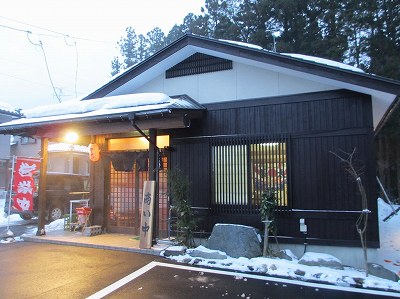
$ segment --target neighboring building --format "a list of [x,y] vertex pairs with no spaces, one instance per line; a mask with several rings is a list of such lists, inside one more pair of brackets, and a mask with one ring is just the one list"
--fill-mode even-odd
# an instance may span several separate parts
[[63,143],[55,143],[49,145],[48,150],[49,155],[48,164],[48,171],[51,172],[70,173],[74,174],[89,175],[89,151],[87,146],[78,145]]
[[39,158],[40,156],[40,139],[30,137],[26,136],[25,137],[17,136],[12,136],[11,139],[11,156],[17,156],[26,157]]
[[381,182],[385,192],[381,191],[380,189],[380,196],[385,199],[385,193],[391,202],[400,203],[400,123],[400,98],[398,97],[383,119],[380,126],[376,131],[375,142],[377,165],[377,176]]
[[[1,135],[0,138],[0,190],[5,190],[7,187],[9,177],[8,176],[9,161],[11,156],[10,151],[10,147],[11,135]],[[6,103],[0,102],[0,123],[8,122],[14,119],[19,117],[20,115],[16,110]]]
[[350,247],[361,246],[354,222],[360,216],[361,198],[355,182],[350,179],[336,157],[331,152],[351,152],[356,147],[356,159],[363,168],[362,180],[366,189],[370,211],[367,240],[369,247],[379,247],[379,242],[373,138],[374,131],[389,106],[400,93],[400,82],[366,74],[357,69],[330,61],[306,56],[278,54],[250,45],[186,35],[149,58],[126,71],[79,102],[55,104],[52,114],[38,108],[27,112],[27,119],[0,125],[0,133],[7,134],[15,130],[25,135],[53,139],[62,136],[66,130],[75,128],[92,143],[99,144],[101,160],[91,164],[91,204],[94,210],[92,223],[101,225],[110,232],[139,234],[143,180],[157,180],[159,193],[156,209],[156,237],[166,236],[169,202],[166,192],[166,169],[181,169],[191,182],[191,202],[197,214],[203,218],[198,229],[209,233],[217,222],[244,224],[262,228],[258,209],[263,190],[274,189],[278,197],[279,205],[276,211],[279,241],[284,243],[303,244],[305,235],[299,231],[299,222],[304,219],[308,227],[307,240],[309,245],[334,245],[344,249],[346,262],[362,254],[349,255]]
[[[49,158],[48,163],[48,171],[53,172],[67,173],[87,175],[89,174],[89,163],[88,148],[87,146],[64,143],[53,143],[55,142],[49,144],[48,149],[48,154]],[[41,140],[37,138],[16,136],[12,136],[11,149],[11,156],[24,157],[40,158]]]

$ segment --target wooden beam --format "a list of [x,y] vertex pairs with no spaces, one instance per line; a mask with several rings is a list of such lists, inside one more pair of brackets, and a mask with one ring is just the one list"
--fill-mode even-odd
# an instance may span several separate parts
[[61,138],[65,136],[66,132],[71,131],[75,131],[80,136],[103,135],[117,133],[126,132],[130,132],[134,130],[129,122],[119,122],[117,123],[88,123],[72,124],[55,125],[57,126],[52,125],[42,126],[44,127],[37,130],[37,135],[41,137],[53,138]]
[[[103,135],[119,133],[125,133],[134,131],[134,129],[129,121],[120,121],[122,122],[98,123],[94,122],[80,123],[71,123],[54,125],[54,124],[43,125],[42,127],[37,129],[36,136],[40,137],[44,137],[52,139],[56,139],[63,138],[68,131],[73,131],[82,136]],[[134,121],[142,130],[153,129],[161,129],[184,128],[190,126],[190,120],[184,116],[179,116],[175,117],[169,117],[154,119],[139,119]]]
[[155,193],[153,210],[152,212],[154,216],[153,219],[153,229],[152,233],[153,235],[152,237],[154,241],[157,238],[158,234],[158,199],[157,184],[158,182],[157,177],[158,173],[157,160],[157,152],[156,143],[157,131],[154,129],[150,129],[149,132],[149,137],[151,142],[149,144],[149,179],[150,181],[154,181],[156,182],[155,187],[156,188]]

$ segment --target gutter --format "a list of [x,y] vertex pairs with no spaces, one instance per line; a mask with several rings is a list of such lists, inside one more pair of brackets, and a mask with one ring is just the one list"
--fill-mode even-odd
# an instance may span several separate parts
[[397,96],[385,113],[381,120],[377,126],[377,127],[375,130],[374,136],[376,137],[380,132],[392,116],[394,112],[398,109],[400,109],[399,107],[400,105],[400,96]]

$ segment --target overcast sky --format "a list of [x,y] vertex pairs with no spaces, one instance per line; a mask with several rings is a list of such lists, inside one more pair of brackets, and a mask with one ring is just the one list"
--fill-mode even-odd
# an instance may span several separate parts
[[[53,91],[47,70],[44,56],[46,56],[49,72],[54,85],[61,94],[62,102],[75,97],[75,78],[77,77],[76,89],[78,98],[91,92],[110,80],[111,59],[119,54],[117,43],[125,34],[126,27],[130,26],[134,28],[137,34],[144,34],[158,26],[167,34],[174,24],[181,24],[185,16],[191,12],[200,15],[200,9],[204,4],[204,0],[81,0],[10,0],[2,2],[0,14],[0,101],[11,104],[15,108],[31,108],[41,105],[59,103]],[[76,38],[64,38],[57,33],[65,34]],[[39,43],[43,43],[44,55]],[[29,35],[26,31],[33,32]]]

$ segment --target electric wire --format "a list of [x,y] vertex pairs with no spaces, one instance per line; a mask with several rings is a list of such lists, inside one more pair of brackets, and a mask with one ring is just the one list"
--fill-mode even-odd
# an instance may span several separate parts
[[32,33],[28,31],[27,33],[27,37],[30,43],[31,43],[35,46],[39,46],[41,48],[43,55],[47,71],[51,85],[53,89],[55,95],[59,102],[60,103],[61,103],[61,99],[58,94],[55,88],[50,72],[47,60],[46,54],[44,49],[43,44],[41,40],[40,39],[38,44],[37,44],[31,41],[29,34],[31,34]]
[[[5,25],[0,24],[0,28],[1,27],[12,30],[22,32],[31,32],[33,34],[33,33],[33,32],[28,30],[22,29],[17,28]],[[60,36],[56,35],[45,34],[39,33],[34,33],[34,34],[35,34],[39,36],[51,37],[60,38]]]
[[[78,64],[78,60],[79,62],[78,55],[77,44],[75,40],[75,38],[69,36],[58,32],[46,29],[36,26],[27,24],[22,22],[19,22],[20,23],[45,30],[61,35],[62,36],[58,36],[45,34],[34,33],[38,36],[63,37],[64,41],[67,46],[74,46],[75,48],[76,63],[75,72],[75,82],[74,86],[75,92],[75,97],[77,97],[77,84]],[[27,37],[30,43],[41,48],[44,58],[47,72],[54,92],[59,102],[61,102],[60,95],[56,92],[54,84],[50,73],[46,55],[45,52],[42,41],[40,39],[39,44],[33,43],[29,36],[32,32],[33,31],[21,29],[9,26],[4,25],[0,25],[0,27],[1,27],[21,32],[23,32],[27,33]],[[72,45],[68,44],[66,38],[72,38],[74,40],[74,44]],[[14,20],[0,16],[2,18],[8,19],[14,21],[14,22],[18,22]]]
[[77,44],[74,38],[72,38],[74,42],[74,44],[72,45],[68,44],[68,43],[65,36],[64,37],[64,41],[67,46],[74,46],[75,50],[76,58],[75,77],[75,97],[77,97],[77,84],[78,68],[78,55]]
[[[35,28],[53,33],[58,35],[59,36],[51,35],[47,35],[35,33],[35,34],[40,35],[57,37],[60,36],[65,37],[69,37],[78,40],[83,40],[93,42],[114,44],[114,42],[109,41],[105,41],[92,39],[75,36],[73,36],[49,29],[42,27],[23,22],[13,19],[2,16],[0,16],[0,18],[11,21],[28,26]],[[0,26],[5,27],[11,29],[22,31],[27,31],[7,26],[4,26],[0,25]]]
[[[9,77],[26,82],[37,85],[47,87],[51,87],[51,85],[34,81],[25,79],[20,77],[4,73],[0,71],[0,76],[4,76]],[[67,88],[63,88],[63,90],[71,92],[75,92],[72,90]],[[86,94],[83,92],[79,92],[80,95]]]

